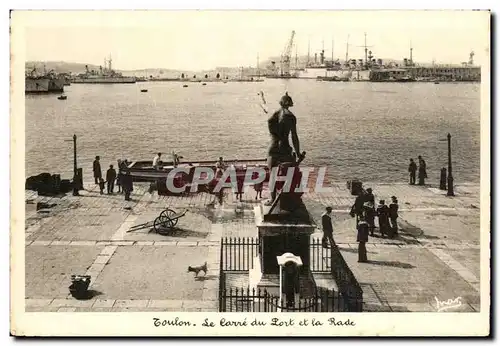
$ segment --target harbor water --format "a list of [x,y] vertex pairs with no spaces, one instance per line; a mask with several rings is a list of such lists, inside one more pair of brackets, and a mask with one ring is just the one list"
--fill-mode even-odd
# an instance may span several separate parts
[[288,90],[295,104],[292,110],[297,117],[301,149],[308,152],[303,165],[328,166],[327,174],[330,181],[344,181],[355,177],[364,181],[393,182],[406,182],[408,159],[422,155],[426,161],[430,182],[438,182],[441,168],[447,166],[447,132],[452,134],[452,154],[455,183],[479,182],[480,164],[480,84],[466,83],[461,84],[405,83],[322,82],[313,80],[284,80],[274,79],[256,83],[188,83],[187,89],[179,82],[152,82],[106,85],[75,84],[65,87],[66,100],[58,100],[56,95],[26,95],[26,176],[47,172],[71,179],[73,167],[73,134],[77,135],[78,166],[84,169],[84,180],[92,180],[92,161],[96,155],[100,155],[103,172],[119,158],[133,160],[152,160],[157,152],[170,153],[175,149],[188,161],[216,159],[220,156],[227,158],[266,158],[268,141],[267,116],[261,109],[258,92],[262,90],[270,110],[278,109],[278,99]]

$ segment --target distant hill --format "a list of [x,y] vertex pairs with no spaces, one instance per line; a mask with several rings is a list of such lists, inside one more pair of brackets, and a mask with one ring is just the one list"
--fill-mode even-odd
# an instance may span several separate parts
[[25,65],[26,70],[32,70],[35,66],[38,70],[43,71],[45,64],[45,69],[48,71],[53,70],[57,73],[72,73],[76,74],[85,72],[85,66],[87,65],[90,70],[95,69],[93,70],[98,70],[100,66],[90,64],[80,63],[76,63],[60,61],[48,61],[44,62],[38,61],[27,61]]

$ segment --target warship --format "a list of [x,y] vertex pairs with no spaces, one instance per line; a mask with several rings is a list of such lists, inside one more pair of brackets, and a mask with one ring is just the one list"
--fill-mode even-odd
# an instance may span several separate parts
[[109,60],[104,59],[104,69],[101,65],[99,68],[99,71],[89,70],[88,65],[86,65],[86,72],[82,74],[77,75],[72,81],[72,83],[87,84],[111,84],[136,83],[137,78],[132,76],[124,76],[119,72],[114,71],[112,68],[112,60],[110,56]]

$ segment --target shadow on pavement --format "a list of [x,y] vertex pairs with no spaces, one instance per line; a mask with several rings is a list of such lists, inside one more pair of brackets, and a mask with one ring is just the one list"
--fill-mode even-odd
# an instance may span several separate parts
[[[352,253],[356,253],[357,255],[358,251],[357,249],[347,248],[339,246],[339,250],[342,252],[343,251]],[[367,249],[367,253],[372,254],[378,254],[378,252],[371,251]]]
[[399,231],[400,233],[417,238],[417,239],[421,238],[426,239],[441,239],[437,236],[430,235],[426,235],[422,229],[413,225],[405,220],[401,220],[400,223],[401,223],[401,227]]
[[208,275],[206,276],[201,276],[195,277],[195,281],[207,281],[214,280],[218,279],[218,276],[216,275]]
[[89,290],[87,291],[81,295],[77,296],[73,296],[75,299],[80,300],[89,300],[94,298],[95,297],[103,294],[102,292],[94,290]]
[[372,260],[368,260],[368,263],[371,264],[386,266],[393,267],[401,268],[406,269],[408,269],[417,268],[411,264],[397,261],[382,261]]
[[[159,230],[155,233],[157,233],[164,236],[179,237],[179,238],[194,237],[204,238],[207,237],[209,233],[199,232],[192,230],[181,228],[180,228],[175,227],[171,229]],[[154,230],[151,230],[147,233],[151,232],[154,232]]]

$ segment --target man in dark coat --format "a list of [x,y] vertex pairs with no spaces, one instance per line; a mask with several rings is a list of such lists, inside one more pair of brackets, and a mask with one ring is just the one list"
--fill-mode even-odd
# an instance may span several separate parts
[[375,204],[375,199],[371,188],[367,188],[366,191],[364,199],[364,202],[371,202],[374,206]]
[[99,184],[99,179],[102,178],[102,175],[100,163],[100,156],[96,156],[94,161],[93,164],[93,173],[95,180],[95,184]]
[[110,165],[108,170],[107,171],[106,175],[107,187],[107,192],[108,194],[112,194],[113,193],[115,180],[117,175],[116,171],[113,167],[113,165]]
[[322,227],[323,231],[322,244],[323,248],[328,248],[328,243],[332,246],[334,243],[333,234],[333,230],[331,216],[332,208],[330,207],[326,207],[326,211],[322,215]]
[[366,242],[368,242],[368,236],[369,228],[368,223],[364,220],[364,216],[360,216],[359,224],[357,226],[357,241],[359,242],[358,253],[358,262],[365,263],[363,262],[368,262],[367,255],[366,246]]
[[410,176],[410,185],[415,185],[416,180],[416,176],[417,166],[413,159],[411,157],[410,161],[410,165],[409,163],[408,171]]
[[363,212],[364,218],[367,223],[369,227],[369,231],[371,236],[374,236],[375,222],[374,223],[375,217],[375,208],[373,203],[371,202],[365,202],[363,206],[364,211]]
[[350,215],[352,217],[356,217],[356,224],[357,226],[359,222],[359,218],[363,213],[363,205],[365,201],[365,195],[362,191],[356,198],[354,203],[351,208]]
[[398,224],[397,226],[398,210],[399,208],[397,198],[394,196],[391,197],[392,201],[389,207],[389,215],[390,221],[391,235],[394,236],[398,234]]
[[389,233],[389,208],[385,204],[385,200],[380,200],[379,205],[377,208],[377,213],[379,220],[379,224],[380,230],[382,237],[383,237]]
[[122,188],[125,194],[125,199],[126,201],[130,201],[130,197],[131,193],[133,190],[133,182],[132,177],[129,170],[128,169],[124,175],[123,174],[122,181]]
[[420,156],[418,156],[419,161],[418,174],[419,181],[419,185],[425,185],[425,180],[427,177],[426,167],[426,163],[424,159]]

